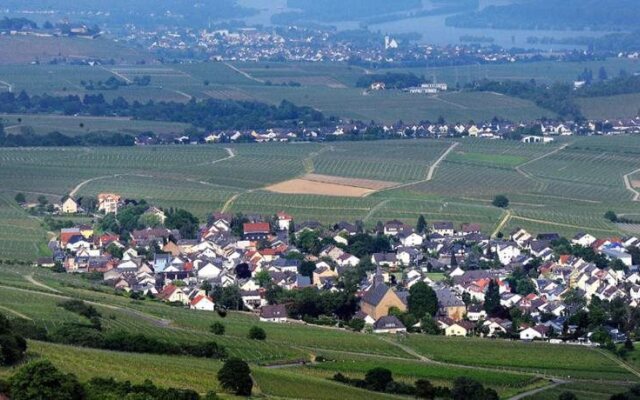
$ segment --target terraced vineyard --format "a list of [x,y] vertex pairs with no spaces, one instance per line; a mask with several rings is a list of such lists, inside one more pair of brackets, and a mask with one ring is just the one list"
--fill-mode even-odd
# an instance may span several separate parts
[[633,376],[614,361],[606,358],[597,350],[575,346],[563,346],[541,343],[529,343],[501,341],[487,341],[482,339],[412,336],[405,344],[414,349],[419,353],[434,360],[463,365],[471,365],[503,368],[507,370],[516,370],[529,371],[541,374],[569,378],[624,380],[633,379]]
[[[389,399],[398,397],[345,386],[328,379],[337,372],[360,379],[369,369],[381,366],[391,369],[397,381],[411,383],[418,379],[427,379],[437,385],[450,386],[455,378],[462,376],[470,377],[497,391],[503,399],[549,384],[540,375],[605,380],[598,384],[610,391],[623,390],[618,381],[636,381],[635,376],[597,351],[576,347],[516,343],[499,340],[457,339],[413,334],[400,341],[369,334],[359,334],[332,328],[311,327],[304,324],[278,324],[260,323],[254,314],[230,312],[225,319],[214,313],[192,311],[149,300],[136,301],[124,296],[116,296],[109,288],[96,286],[80,276],[53,273],[49,270],[4,264],[0,266],[0,312],[12,319],[30,319],[49,330],[65,322],[84,323],[83,318],[56,305],[67,298],[83,299],[98,309],[104,332],[120,330],[132,333],[140,333],[171,342],[214,341],[224,346],[231,355],[241,357],[251,363],[257,391],[267,398],[282,398],[318,400],[333,399],[338,393],[351,399]],[[30,358],[47,358],[63,371],[76,373],[82,381],[98,376],[127,380],[137,383],[150,379],[162,386],[185,387],[204,393],[209,390],[219,390],[215,375],[221,362],[192,357],[121,353],[34,341],[29,341]],[[275,369],[268,368],[269,364],[305,359],[309,360],[320,355],[327,361]],[[265,342],[246,339],[249,328],[255,325],[263,327],[268,334]],[[222,322],[226,328],[225,334],[219,337],[208,332],[213,321]],[[10,376],[15,369],[0,368],[0,379]],[[415,351],[440,363],[417,359]],[[36,279],[35,283],[25,278],[30,275]]]
[[0,193],[0,259],[22,260],[23,259],[33,259],[39,256],[45,256],[49,253],[46,247],[47,239],[47,234],[37,219],[29,217],[24,212],[14,201],[15,192],[6,191]]

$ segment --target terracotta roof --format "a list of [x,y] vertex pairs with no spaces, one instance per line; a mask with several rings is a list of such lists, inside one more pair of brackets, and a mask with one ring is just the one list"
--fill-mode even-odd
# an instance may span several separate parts
[[270,225],[267,223],[245,223],[243,226],[243,230],[245,234],[258,233],[269,233],[270,231]]

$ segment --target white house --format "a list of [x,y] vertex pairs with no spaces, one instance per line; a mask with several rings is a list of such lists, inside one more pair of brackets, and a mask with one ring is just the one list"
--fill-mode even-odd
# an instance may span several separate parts
[[424,240],[422,236],[414,232],[411,233],[406,235],[405,234],[401,234],[400,236],[400,240],[401,244],[405,247],[418,247],[422,245],[423,241]]
[[530,341],[536,339],[542,339],[546,338],[546,334],[549,328],[543,325],[542,325],[538,325],[534,327],[530,327],[525,329],[520,332],[520,339],[523,340]]
[[445,336],[459,336],[463,337],[468,335],[472,330],[475,324],[465,321],[460,321],[449,326],[445,328]]
[[519,248],[511,244],[507,243],[504,244],[500,243],[496,247],[496,251],[498,255],[500,262],[504,265],[508,264],[517,257],[520,256],[521,252]]
[[198,295],[192,300],[190,304],[190,308],[196,310],[210,311],[214,311],[215,305],[212,299],[208,296],[202,295]]
[[63,202],[62,207],[62,212],[66,214],[74,214],[78,212],[78,204],[73,198],[69,197]]
[[266,305],[261,308],[260,317],[260,321],[266,322],[283,323],[287,321],[287,313],[285,305]]
[[585,233],[579,233],[572,239],[571,243],[575,245],[579,245],[584,247],[588,247],[592,245],[597,239],[597,238],[589,234]]
[[276,215],[277,219],[278,229],[282,231],[286,231],[290,229],[291,224],[293,220],[293,217],[289,215],[284,212],[278,212]]

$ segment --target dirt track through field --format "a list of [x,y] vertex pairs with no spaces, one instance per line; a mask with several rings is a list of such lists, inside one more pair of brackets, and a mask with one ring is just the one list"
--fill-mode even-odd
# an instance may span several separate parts
[[640,169],[637,169],[623,176],[624,183],[627,190],[633,193],[633,197],[632,200],[636,202],[640,201],[640,192],[634,187],[636,187],[631,180],[630,177],[631,176],[639,172],[640,172]]

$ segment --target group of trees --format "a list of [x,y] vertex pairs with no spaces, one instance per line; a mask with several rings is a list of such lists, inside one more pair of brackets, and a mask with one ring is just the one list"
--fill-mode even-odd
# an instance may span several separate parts
[[347,377],[340,373],[334,375],[333,380],[353,386],[373,391],[402,395],[410,395],[420,399],[450,398],[454,400],[466,400],[470,399],[479,400],[495,400],[499,399],[497,392],[492,389],[483,387],[483,385],[473,379],[464,377],[455,378],[452,388],[444,387],[436,387],[429,381],[425,379],[419,379],[412,385],[405,383],[394,381],[392,372],[388,369],[380,367],[375,367],[366,372],[364,379],[356,379]]
[[23,91],[18,94],[7,92],[0,93],[0,113],[8,113],[51,114],[105,116],[125,116],[143,120],[164,121],[188,123],[208,131],[223,129],[250,129],[274,127],[310,127],[327,126],[335,123],[337,119],[328,117],[311,107],[299,107],[288,101],[282,101],[278,106],[252,101],[241,101],[210,99],[200,101],[192,100],[186,103],[174,102],[158,102],[150,101],[143,103],[136,101],[130,103],[121,96],[109,102],[102,94],[80,96],[76,95],[59,96],[41,95],[30,96]]
[[40,360],[28,364],[19,369],[7,382],[0,382],[0,394],[6,394],[13,400],[31,400],[36,399],[59,400],[123,399],[185,400],[214,400],[219,398],[214,392],[209,392],[203,397],[198,393],[190,389],[162,388],[157,386],[148,380],[141,384],[133,384],[129,381],[121,382],[117,381],[112,378],[93,378],[83,385],[74,374],[65,374],[57,369],[49,360]]
[[148,86],[151,82],[151,77],[148,75],[141,76],[135,76],[131,83],[118,79],[113,76],[104,81],[98,81],[94,82],[93,80],[86,81],[82,80],[80,83],[85,89],[90,90],[117,90],[118,88],[132,85],[141,86]]
[[525,81],[499,81],[483,80],[471,84],[466,87],[469,90],[500,93],[506,95],[520,98],[531,101],[542,108],[555,112],[562,117],[578,120],[584,119],[579,106],[575,101],[573,86],[568,84],[557,83],[550,86],[538,85],[535,80]]
[[418,86],[425,82],[424,77],[419,77],[412,73],[394,73],[388,72],[384,74],[369,74],[361,76],[356,83],[356,87],[367,88],[369,87],[374,83],[380,82],[385,84],[386,89],[403,89]]
[[135,145],[135,138],[130,135],[126,135],[119,133],[106,132],[102,133],[90,132],[82,135],[74,136],[68,136],[58,132],[51,132],[42,135],[38,135],[28,128],[24,129],[18,134],[6,134],[0,125],[0,147],[58,147],[81,146],[107,146],[122,147]]
[[358,300],[355,296],[353,290],[348,290],[335,292],[327,291],[320,291],[313,287],[296,290],[285,290],[274,285],[270,285],[267,290],[267,299],[273,304],[286,304],[289,315],[294,318],[300,319],[311,320],[316,319],[321,316],[334,316],[348,322],[358,309]]
[[22,335],[16,331],[11,321],[4,315],[0,313],[0,366],[11,366],[23,360],[25,356],[27,347],[26,341]]
[[112,331],[102,332],[94,325],[65,323],[44,336],[40,335],[39,339],[53,342],[79,346],[126,352],[173,355],[187,355],[198,357],[217,359],[225,359],[228,355],[225,347],[212,341],[191,343],[185,343],[163,340],[142,334],[133,334],[122,331]]

